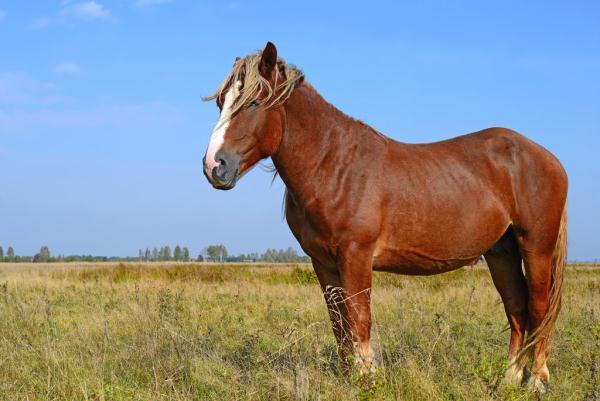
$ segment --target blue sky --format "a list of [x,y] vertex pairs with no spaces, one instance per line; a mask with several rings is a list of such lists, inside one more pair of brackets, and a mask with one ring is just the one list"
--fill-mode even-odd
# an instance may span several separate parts
[[136,255],[138,248],[180,243],[190,247],[194,255],[209,243],[224,243],[233,253],[264,250],[268,247],[298,247],[281,216],[283,184],[257,168],[229,192],[214,191],[203,178],[201,162],[218,111],[214,104],[200,101],[218,86],[236,57],[261,49],[268,39],[277,44],[280,56],[304,69],[308,80],[332,103],[396,139],[408,142],[434,141],[492,126],[506,126],[519,131],[556,153],[570,174],[570,259],[600,259],[600,23],[600,2],[505,1],[489,2],[347,2],[304,1],[300,2],[146,0],[25,2],[0,0],[0,246],[12,245],[18,254],[32,254],[47,244],[53,253],[76,254]]

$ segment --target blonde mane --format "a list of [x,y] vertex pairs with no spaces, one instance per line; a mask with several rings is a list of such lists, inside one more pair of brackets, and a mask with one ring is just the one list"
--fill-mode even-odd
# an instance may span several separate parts
[[[205,101],[216,99],[221,105],[225,95],[233,83],[239,81],[244,83],[239,97],[236,99],[231,111],[231,116],[244,107],[248,106],[251,102],[260,100],[268,108],[284,102],[291,94],[297,85],[302,82],[304,76],[303,72],[292,65],[287,65],[283,59],[278,59],[275,71],[275,83],[273,89],[268,80],[261,75],[259,68],[262,52],[258,53],[249,55],[244,58],[236,60],[230,72],[213,95],[204,98]],[[265,98],[260,98],[263,93],[267,94]]]

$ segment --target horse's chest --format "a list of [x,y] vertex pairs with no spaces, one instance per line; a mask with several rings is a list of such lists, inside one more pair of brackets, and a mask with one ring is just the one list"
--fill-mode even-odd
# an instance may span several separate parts
[[331,214],[326,213],[323,209],[314,204],[310,207],[301,207],[292,202],[288,199],[286,207],[286,218],[291,231],[300,243],[304,251],[309,255],[322,261],[334,258],[341,230],[332,223]]

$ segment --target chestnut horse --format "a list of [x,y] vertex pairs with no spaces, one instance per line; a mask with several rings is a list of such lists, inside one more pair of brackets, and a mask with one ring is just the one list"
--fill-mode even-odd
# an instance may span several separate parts
[[[215,189],[232,189],[237,180],[260,160],[270,156],[286,187],[285,215],[292,232],[311,259],[326,299],[340,352],[344,359],[352,354],[362,373],[370,371],[375,367],[370,340],[370,293],[373,270],[416,275],[430,275],[450,271],[476,262],[481,255],[485,256],[494,283],[502,299],[511,331],[506,379],[522,383],[528,356],[533,356],[529,385],[543,392],[549,380],[547,361],[549,344],[559,310],[566,253],[566,214],[567,176],[559,161],[546,149],[510,129],[493,128],[435,143],[411,144],[396,142],[363,123],[346,115],[324,100],[304,78],[302,71],[278,58],[275,46],[269,42],[262,52],[236,59],[230,72],[215,94],[207,99],[215,99],[221,111],[204,159],[204,173]],[[326,292],[333,288],[343,288],[345,297],[339,306]],[[339,309],[342,320],[335,315]]]

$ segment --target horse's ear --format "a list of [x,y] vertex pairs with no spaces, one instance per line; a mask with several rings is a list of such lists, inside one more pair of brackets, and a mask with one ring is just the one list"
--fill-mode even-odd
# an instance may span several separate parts
[[261,74],[266,78],[270,78],[273,70],[276,65],[277,59],[277,50],[274,44],[268,41],[266,45],[262,52],[261,59],[259,66],[259,70]]

